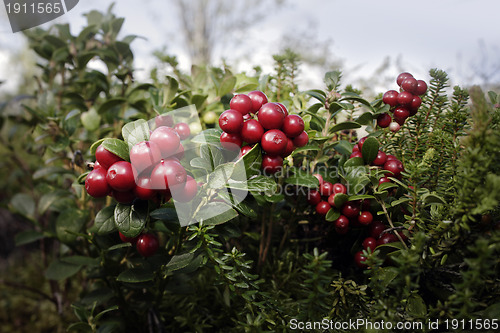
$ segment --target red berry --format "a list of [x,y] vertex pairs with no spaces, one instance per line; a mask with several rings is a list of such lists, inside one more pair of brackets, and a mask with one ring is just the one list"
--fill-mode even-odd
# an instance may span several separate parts
[[415,94],[415,93],[417,89],[417,84],[418,84],[416,79],[412,77],[408,77],[402,82],[401,87],[404,91],[411,92],[409,93]]
[[414,97],[412,93],[405,91],[401,91],[403,92],[400,92],[397,99],[398,99],[398,104],[405,106],[410,105]]
[[150,177],[151,181],[151,185],[153,189],[161,190],[165,190],[173,186],[180,184],[185,183],[187,176],[186,172],[184,168],[178,161],[171,159],[163,160],[153,169]]
[[247,94],[247,95],[252,101],[252,111],[250,112],[254,113],[258,112],[261,107],[268,102],[267,96],[262,92],[260,91],[252,91]]
[[359,144],[355,144],[353,147],[352,152],[359,152],[360,150],[359,146],[357,145]]
[[230,108],[239,112],[243,115],[250,113],[252,110],[253,105],[251,100],[250,97],[244,94],[236,94],[230,101]]
[[335,196],[336,194],[335,193],[331,194],[328,198],[328,200],[327,200],[329,204],[333,207],[336,207],[335,202]]
[[368,211],[362,211],[357,220],[361,225],[368,225],[372,223],[373,219],[373,215]]
[[260,122],[254,119],[251,119],[243,123],[241,130],[241,136],[243,140],[244,141],[250,144],[252,144],[260,142],[263,134],[264,134],[264,129],[260,123]]
[[313,174],[313,176],[317,178],[319,182],[319,185],[322,185],[324,183],[324,179],[323,179],[322,175],[318,174]]
[[124,192],[125,191],[132,190],[135,186],[135,181],[134,172],[131,163],[124,161],[118,161],[111,166],[107,171],[106,179],[110,187],[115,190]]
[[191,134],[191,132],[188,124],[183,122],[179,122],[181,123],[177,123],[174,127],[174,130],[177,132],[181,140],[184,140],[188,138]]
[[239,152],[238,158],[240,158],[247,154],[252,148],[252,146],[246,145],[242,147],[241,146],[240,154]]
[[135,245],[136,244],[139,237],[140,236],[133,237],[129,237],[125,236],[120,232],[119,231],[119,236],[122,241],[122,242],[127,243],[127,242],[133,244],[131,245]]
[[279,156],[272,156],[265,154],[262,158],[262,169],[265,174],[273,174],[281,171],[283,167],[283,158]]
[[123,161],[123,159],[104,148],[104,147],[101,143],[96,150],[95,156],[97,161],[103,168],[107,170],[110,166],[119,161]]
[[380,166],[384,165],[387,159],[387,155],[383,151],[379,150],[376,157],[373,161],[373,165]]
[[384,183],[391,182],[391,180],[389,178],[385,177],[381,177],[379,180],[379,186]]
[[411,116],[415,115],[421,105],[422,101],[420,97],[415,95],[410,105],[408,106],[409,110],[409,115]]
[[387,113],[381,113],[377,118],[377,123],[381,128],[385,128],[389,126],[392,120],[390,115]]
[[87,176],[85,182],[85,188],[88,194],[95,198],[100,198],[105,197],[110,193],[111,189],[106,179],[107,172],[104,168],[100,167],[91,171]]
[[300,116],[296,115],[289,115],[285,117],[284,122],[282,128],[283,132],[289,137],[292,138],[297,136],[301,134],[304,130],[304,122],[302,118]]
[[140,254],[144,257],[149,257],[153,255],[158,251],[159,247],[159,242],[157,236],[153,234],[149,233],[146,233],[139,236],[136,244],[136,248],[139,254]]
[[219,125],[221,129],[225,132],[233,134],[239,133],[242,128],[243,124],[243,117],[240,112],[235,110],[230,109],[225,111],[220,115],[219,120]]
[[285,150],[280,156],[284,158],[290,155],[296,148],[294,144],[292,139],[287,137],[287,145]]
[[170,115],[166,114],[162,114],[164,115],[159,115],[155,117],[155,128],[162,126],[172,127],[174,123],[173,119]]
[[369,229],[370,236],[376,239],[378,239],[382,232],[385,230],[386,226],[380,221],[375,221],[370,224]]
[[345,216],[341,215],[336,221],[335,219],[334,226],[335,228],[337,233],[342,234],[343,234],[347,233],[349,225],[349,219]]
[[364,256],[362,251],[357,251],[354,257],[354,258],[356,265],[360,268],[364,268],[368,267],[364,260],[368,259]]
[[363,150],[362,149],[362,147],[367,138],[366,136],[362,138],[358,141],[358,143],[357,144],[359,148],[359,151]]
[[309,137],[307,133],[308,132],[303,131],[301,134],[293,139],[293,142],[296,147],[301,147],[306,146],[309,140]]
[[161,151],[159,147],[155,142],[148,141],[144,141],[134,145],[130,151],[130,159],[131,163],[134,168],[139,174],[143,171],[158,163],[162,157]]
[[134,190],[122,191],[111,190],[111,196],[117,201],[124,204],[128,204],[132,203],[135,199],[136,198]]
[[417,83],[417,88],[415,92],[415,94],[420,96],[421,95],[425,94],[427,90],[427,86],[426,82],[422,80],[418,80]]
[[331,208],[330,204],[326,201],[320,201],[316,206],[316,212],[320,215],[326,215],[330,209]]
[[350,201],[344,203],[341,209],[341,213],[348,218],[357,218],[357,217],[359,214],[360,210],[359,205],[354,202]]
[[398,103],[397,99],[398,97],[398,92],[394,90],[389,90],[383,94],[383,103],[390,105],[391,107],[395,107]]
[[180,137],[178,133],[173,129],[169,127],[164,126],[160,126],[153,131],[150,136],[150,142],[157,144],[161,152],[163,158],[167,158],[175,154],[179,148],[180,142]]
[[356,151],[352,153],[349,157],[349,158],[353,158],[358,157],[362,158],[362,153],[360,151]]
[[347,187],[340,183],[336,183],[334,184],[333,185],[333,193],[336,194],[338,193],[345,194],[347,193]]
[[387,161],[392,160],[397,160],[399,159],[395,156],[390,154],[387,154],[386,157],[387,157]]
[[397,236],[392,232],[388,232],[380,236],[380,237],[377,241],[377,246],[390,243],[397,242],[398,240]]
[[188,202],[192,200],[196,195],[198,191],[198,184],[194,178],[188,175],[186,177],[186,181],[183,185],[182,183],[173,187],[170,187],[172,195],[175,201],[184,202]]
[[369,249],[373,252],[375,249],[377,245],[377,241],[375,238],[371,237],[366,237],[362,244],[363,248],[367,250]]
[[408,78],[413,77],[413,75],[407,72],[402,72],[404,73],[399,74],[396,81],[398,86],[401,86],[403,81]]
[[329,196],[334,193],[334,187],[332,183],[328,182],[324,182],[320,185],[319,190],[322,196]]
[[396,177],[400,176],[401,172],[403,171],[403,167],[401,162],[397,160],[389,160],[383,165],[384,170],[390,171],[392,173],[386,173],[391,176]]
[[320,201],[321,203],[321,195],[319,191],[315,190],[310,190],[308,193],[308,199],[309,204],[316,206]]
[[274,103],[276,104],[281,108],[285,115],[285,116],[289,116],[287,115],[289,114],[287,108],[281,103]]
[[134,193],[136,197],[142,200],[150,200],[154,199],[157,193],[152,187],[151,185],[151,181],[149,177],[150,176],[142,175],[138,177],[136,181],[136,185],[134,189]]
[[404,107],[399,107],[394,110],[394,120],[400,124],[401,126],[400,121],[404,122],[410,115],[410,113],[408,109]]
[[283,111],[279,106],[274,103],[267,103],[262,106],[258,112],[258,119],[262,126],[266,129],[279,129],[284,125],[285,115]]
[[232,151],[239,151],[241,146],[243,142],[241,136],[237,134],[231,134],[224,132],[223,132],[220,137],[220,141],[222,145],[223,148]]
[[261,139],[261,146],[263,150],[267,153],[271,155],[279,155],[285,152],[287,145],[288,139],[285,134],[281,131],[276,129],[272,129],[264,133]]

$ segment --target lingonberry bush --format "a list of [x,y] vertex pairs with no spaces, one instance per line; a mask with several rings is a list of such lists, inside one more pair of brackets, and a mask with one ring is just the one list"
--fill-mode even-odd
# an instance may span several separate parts
[[[342,83],[340,71],[326,72],[323,88],[300,91],[295,79],[300,64],[292,51],[274,57],[277,71],[269,75],[232,74],[231,69],[194,66],[189,74],[179,70],[174,59],[169,59],[172,76],[160,77],[155,69],[148,84],[135,81],[131,45],[135,36],[117,38],[124,19],[94,11],[87,14],[88,26],[74,36],[66,24],[27,32],[31,48],[38,54],[41,71],[33,97],[24,101],[24,111],[16,115],[3,114],[4,165],[12,171],[8,190],[9,208],[33,227],[16,235],[17,246],[32,245],[31,261],[22,262],[42,272],[35,287],[26,282],[4,279],[2,284],[47,299],[70,331],[97,332],[111,331],[150,332],[189,331],[286,331],[293,322],[344,321],[361,318],[374,322],[428,321],[479,318],[493,330],[500,313],[499,293],[500,214],[500,97],[494,91],[485,95],[479,88],[454,88],[450,97],[447,73],[433,68],[425,81],[404,73],[393,79],[399,91],[390,86],[372,101],[364,98],[362,92]],[[91,68],[89,61],[103,62],[106,71]],[[7,307],[7,316],[17,309]]]

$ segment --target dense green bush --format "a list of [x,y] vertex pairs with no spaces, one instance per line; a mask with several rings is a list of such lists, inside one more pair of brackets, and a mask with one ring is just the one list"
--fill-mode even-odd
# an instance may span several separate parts
[[[430,70],[430,86],[419,112],[395,133],[375,126],[378,115],[389,110],[380,97],[370,102],[362,97],[362,92],[342,84],[340,71],[328,72],[323,88],[301,92],[295,80],[300,61],[291,50],[274,57],[277,69],[272,75],[232,73],[230,69],[193,66],[190,74],[180,71],[173,57],[162,57],[173,76],[161,77],[155,69],[148,84],[135,81],[131,45],[135,36],[117,38],[124,19],[94,11],[87,14],[88,26],[77,35],[72,35],[68,25],[55,25],[47,30],[35,29],[26,34],[31,48],[38,55],[40,71],[33,96],[22,100],[23,109],[10,102],[2,105],[2,203],[31,227],[15,236],[18,247],[25,247],[27,257],[12,265],[2,279],[2,322],[7,322],[6,331],[82,331],[86,332],[253,331],[287,331],[300,322],[344,322],[361,318],[374,322],[426,322],[440,320],[442,331],[455,331],[451,319],[500,319],[499,283],[500,225],[499,205],[500,195],[500,96],[491,91],[486,95],[476,86],[468,90],[455,86],[450,98],[447,74],[439,70]],[[283,175],[255,177],[251,169],[260,163],[259,147],[254,149],[242,159],[247,172],[249,195],[238,205],[221,195],[215,205],[224,206],[228,212],[219,217],[187,226],[180,226],[173,203],[118,205],[110,198],[96,200],[87,195],[82,184],[93,160],[97,141],[104,138],[127,139],[122,136],[122,126],[194,104],[202,122],[201,134],[194,137],[202,163],[214,166],[215,172],[235,167],[232,161],[214,165],[219,146],[220,131],[208,115],[224,112],[233,94],[257,89],[264,91],[271,101],[284,103],[292,113],[302,115],[311,141],[286,159]],[[307,202],[305,192],[320,186],[313,173],[320,173],[325,180],[349,184],[349,193],[337,201],[371,200],[370,211],[394,230],[403,230],[408,242],[398,241],[365,253],[369,269],[362,269],[354,265],[353,254],[360,250],[367,228],[354,227],[345,235],[337,235],[333,223],[341,214],[334,208],[323,218]],[[121,243],[117,230],[124,230],[113,214],[118,209],[131,211],[127,222],[160,235],[161,250],[154,257],[142,258],[129,243]],[[367,157],[380,149],[397,156],[406,166],[403,178],[379,187],[380,170],[371,166]],[[199,191],[212,199],[228,183],[207,178]],[[372,138],[363,150],[363,159],[349,157],[362,129]],[[184,166],[199,179],[205,175],[192,163]],[[277,190],[291,185],[297,194],[285,195]],[[91,61],[105,63],[106,71],[92,69]],[[36,308],[28,320],[23,314],[27,307]]]

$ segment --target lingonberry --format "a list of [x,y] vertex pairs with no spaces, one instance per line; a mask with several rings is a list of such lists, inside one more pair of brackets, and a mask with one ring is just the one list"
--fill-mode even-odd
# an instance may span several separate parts
[[328,182],[324,182],[320,185],[319,190],[322,196],[329,196],[334,193],[334,187],[332,183]]
[[386,161],[383,167],[383,169],[388,171],[390,172],[385,174],[395,177],[399,177],[403,169],[402,163],[398,160],[388,160],[390,161]]
[[293,142],[296,147],[301,147],[306,146],[309,140],[309,137],[307,133],[308,132],[303,131],[300,135],[294,138],[293,137]]
[[426,82],[422,80],[418,80],[417,83],[417,88],[415,92],[415,94],[420,96],[421,95],[425,94],[427,90],[427,86]]
[[252,111],[250,112],[254,113],[258,112],[261,107],[268,102],[267,96],[261,91],[252,91],[247,94],[247,95],[252,101]]
[[101,168],[96,168],[89,173],[86,178],[85,183],[85,189],[89,195],[95,198],[100,198],[105,197],[110,193],[111,189],[106,179],[107,172],[104,168],[100,167]]
[[106,179],[108,183],[111,188],[117,191],[125,191],[132,190],[135,186],[135,181],[134,172],[131,163],[126,161],[119,161],[110,166],[107,172]]
[[337,233],[341,234],[345,234],[348,230],[349,224],[349,220],[346,216],[342,215],[340,215],[340,216],[336,221],[335,219],[334,226],[335,228]]
[[362,211],[358,217],[357,220],[361,225],[368,225],[372,223],[373,219],[373,215],[368,211]]
[[173,159],[167,159],[165,160],[161,160],[158,164],[153,170],[150,177],[151,181],[151,188],[159,190],[164,190],[168,189],[172,186],[180,184],[185,183],[187,174],[183,166],[177,161]]
[[219,125],[221,129],[225,132],[233,134],[235,133],[239,133],[242,128],[243,124],[243,118],[242,114],[238,111],[231,109],[225,111],[220,115],[219,120]]
[[398,122],[391,122],[389,126],[389,129],[393,132],[398,132],[400,130],[401,126]]
[[320,201],[316,206],[316,212],[320,215],[326,215],[330,209],[331,208],[330,204],[326,201]]
[[317,174],[317,173],[312,175],[319,180],[319,185],[322,185],[324,182],[324,180],[321,174]]
[[364,256],[362,251],[359,251],[355,253],[354,260],[356,265],[360,268],[364,268],[368,267],[364,260],[368,259]]
[[304,130],[304,122],[302,118],[300,116],[296,115],[289,115],[285,117],[282,128],[283,131],[287,136],[288,137],[292,138],[297,136],[301,134]]
[[413,99],[413,94],[409,92],[405,91],[403,91],[399,93],[397,99],[398,100],[398,104],[405,106],[410,105]]
[[132,237],[128,237],[124,235],[120,232],[119,231],[119,236],[122,242],[127,243],[127,242],[133,244],[131,245],[135,245],[136,244],[139,237],[140,236]]
[[328,203],[333,207],[336,207],[335,202],[335,195],[337,194],[333,193],[328,197],[328,201],[327,199]]
[[144,141],[136,144],[131,148],[130,153],[130,159],[131,163],[135,170],[139,174],[143,171],[158,163],[161,159],[162,155],[161,151],[159,147],[155,142],[149,141]]
[[220,137],[220,141],[223,148],[228,150],[231,151],[239,151],[243,141],[240,135],[238,134],[232,134],[224,132],[223,132]]
[[112,190],[111,192],[111,196],[118,202],[124,204],[129,204],[133,202],[136,198],[134,190],[122,191]]
[[183,185],[182,183],[178,185],[170,187],[173,199],[180,202],[188,202],[192,200],[196,195],[198,191],[198,184],[194,178],[188,175],[186,177],[186,181]]
[[96,150],[95,156],[97,161],[103,168],[107,170],[110,166],[119,161],[123,161],[124,160],[120,157],[111,152],[104,148],[104,147],[101,143]]
[[153,255],[157,252],[159,248],[159,244],[158,237],[155,235],[151,233],[144,233],[146,234],[141,234],[138,238],[136,245],[136,250],[137,248],[138,253],[144,257],[149,257]]
[[262,169],[265,175],[266,174],[273,174],[281,171],[283,167],[283,158],[279,156],[273,156],[265,154],[262,158]]
[[287,115],[289,114],[287,108],[281,103],[274,103],[276,104],[281,108],[285,115],[285,116],[289,116]]
[[340,183],[336,183],[334,184],[333,185],[333,194],[339,194],[337,193],[346,194],[347,192],[347,187]]
[[397,107],[394,111],[394,120],[400,124],[401,126],[401,122],[405,123],[404,122],[410,115],[410,114],[409,110],[405,107]]
[[385,128],[389,126],[392,120],[390,115],[387,113],[381,113],[377,118],[377,123],[381,128]]
[[285,150],[280,156],[284,158],[290,155],[296,148],[294,144],[292,139],[287,137],[287,145]]
[[415,95],[411,103],[408,107],[410,115],[411,116],[415,115],[421,105],[422,101],[420,97]]
[[321,195],[319,191],[315,190],[310,190],[308,193],[307,199],[309,204],[316,206],[320,201],[321,203]]
[[362,153],[360,151],[356,151],[352,153],[351,154],[349,157],[349,158],[353,158],[357,157],[362,158]]
[[137,178],[136,183],[136,185],[133,190],[136,197],[142,200],[151,200],[155,197],[157,192],[153,189],[151,185],[151,181],[149,177],[149,175],[141,175]]
[[408,77],[402,82],[401,87],[404,91],[410,92],[411,94],[415,94],[417,87],[418,84],[416,79],[412,77]]
[[160,148],[161,154],[163,158],[167,158],[175,154],[179,148],[180,142],[180,137],[178,133],[173,129],[169,127],[164,126],[160,126],[153,131],[150,136],[150,142],[154,142]]
[[360,209],[358,204],[352,201],[347,201],[349,202],[344,203],[341,209],[341,214],[349,218],[357,218],[358,214],[359,216]]
[[370,236],[374,238],[374,239],[378,239],[383,231],[387,228],[386,227],[381,221],[374,221],[370,224],[369,228],[369,232]]
[[242,147],[241,146],[240,154],[239,152],[238,158],[240,158],[247,154],[252,148],[252,146],[246,145]]
[[386,153],[380,150],[379,150],[376,157],[373,161],[373,165],[380,166],[384,165],[387,159],[387,157]]
[[191,135],[191,131],[189,126],[188,124],[183,122],[178,122],[174,127],[174,129],[178,134],[181,140],[183,140],[187,139]]
[[398,96],[398,92],[394,90],[389,90],[383,94],[383,103],[390,105],[392,107],[394,107],[398,105],[398,99],[397,101]]
[[360,150],[358,143],[357,145],[356,143],[353,147],[352,152],[359,152]]
[[403,72],[398,75],[396,82],[398,86],[401,86],[402,82],[406,79],[412,77],[413,77],[413,75],[407,72]]
[[362,244],[363,248],[367,250],[369,249],[373,252],[375,249],[377,245],[377,241],[375,238],[371,237],[366,237],[368,238],[365,238]]
[[259,121],[264,128],[269,130],[272,129],[280,129],[284,123],[285,115],[282,109],[277,104],[273,103],[267,103],[262,106],[258,112],[257,116]]
[[243,140],[244,141],[250,144],[252,144],[260,142],[263,134],[264,134],[264,129],[260,123],[260,122],[254,119],[251,119],[243,123],[241,130],[241,136]]
[[379,180],[379,185],[383,184],[384,183],[391,182],[391,180],[389,178],[385,177],[381,177]]
[[288,139],[285,134],[281,131],[277,129],[272,129],[264,133],[261,139],[261,146],[263,150],[267,153],[271,155],[279,155],[285,152],[287,145]]
[[395,156],[390,154],[387,154],[386,157],[387,157],[387,161],[393,160],[397,160],[399,159]]
[[397,236],[392,232],[387,232],[380,236],[380,237],[377,241],[377,246],[390,243],[397,242],[398,240]]
[[362,151],[362,147],[367,138],[367,136],[366,136],[362,138],[357,142],[358,148],[359,146],[359,151]]
[[244,94],[236,94],[230,101],[230,108],[239,112],[243,115],[247,114],[251,112],[253,107],[252,101],[249,96],[248,96]]

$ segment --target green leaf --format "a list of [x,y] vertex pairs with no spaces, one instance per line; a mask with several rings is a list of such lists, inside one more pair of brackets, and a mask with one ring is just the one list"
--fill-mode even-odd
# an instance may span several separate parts
[[324,91],[316,89],[311,90],[305,91],[305,95],[306,94],[320,101],[322,105],[325,103],[326,99],[326,94]]
[[125,98],[121,97],[116,97],[108,100],[102,104],[101,105],[98,110],[98,113],[101,114],[116,106],[124,104],[127,100]]
[[128,93],[127,96],[131,96],[137,92],[142,91],[146,91],[156,87],[152,84],[148,83],[141,83],[143,84],[139,84],[131,89]]
[[367,137],[362,146],[362,148],[361,152],[364,160],[366,164],[371,164],[375,159],[377,156],[379,149],[379,144],[377,139],[373,137]]
[[56,221],[56,233],[57,237],[62,243],[69,244],[73,243],[77,237],[76,233],[80,233],[88,219],[89,214],[87,210],[82,210],[70,207],[61,212]]
[[119,204],[115,207],[114,214],[115,224],[118,229],[124,236],[129,237],[135,237],[139,235],[144,228],[147,221],[148,215],[148,211],[147,202],[138,201],[136,204],[131,205]]
[[276,182],[271,178],[264,176],[258,176],[253,178],[252,178],[247,181],[248,189],[248,191],[262,192],[269,193],[275,193],[277,190],[278,186]]
[[128,145],[129,150],[137,143],[149,140],[149,126],[146,120],[140,119],[135,121],[127,123],[122,128],[122,135],[125,141]]
[[367,194],[363,195],[357,195],[349,196],[349,201],[363,200],[366,199],[374,199],[376,198],[372,195],[368,195]]
[[335,193],[334,199],[335,207],[339,208],[340,209],[345,202],[349,201],[349,196],[346,194],[341,193],[337,193],[336,195]]
[[339,123],[335,125],[330,128],[329,133],[334,133],[342,130],[355,129],[359,128],[362,126],[359,123],[351,121],[344,121],[346,122]]
[[340,140],[335,144],[334,149],[338,152],[343,155],[350,155],[352,152],[352,145],[349,141],[345,140]]
[[[235,170],[233,174],[233,178],[238,179],[245,180],[251,177],[260,173],[261,169],[262,159],[262,155],[260,147],[261,145],[257,144],[252,147],[253,148],[240,158],[236,163]],[[245,171],[245,175],[240,174],[243,169]]]
[[341,72],[339,71],[330,71],[325,74],[324,81],[329,91],[336,89],[341,77]]
[[312,188],[318,188],[319,186],[319,182],[317,178],[310,174],[296,174],[285,179],[285,183]]
[[406,309],[408,314],[414,317],[422,319],[426,317],[427,313],[427,308],[425,303],[421,296],[416,293],[412,293],[408,299]]
[[77,265],[61,261],[62,260],[54,260],[49,266],[45,273],[45,277],[50,280],[63,280],[79,272],[82,267],[81,265]]
[[238,216],[238,214],[235,210],[225,203],[219,202],[211,202],[201,208],[198,212],[195,217],[197,221],[203,221],[203,225],[216,225],[228,222]]
[[49,176],[53,176],[57,174],[71,173],[71,171],[62,167],[56,166],[51,166],[49,167],[44,167],[40,169],[39,169],[34,173],[33,174],[33,179],[36,180]]
[[83,256],[75,255],[76,256],[71,256],[60,258],[61,262],[77,265],[95,267],[99,266],[100,262],[100,258],[95,258]]
[[358,157],[354,157],[352,158],[351,158],[344,163],[344,168],[357,167],[364,166],[365,164],[363,158]]
[[129,148],[127,144],[123,141],[119,139],[113,138],[107,138],[109,139],[105,139],[102,143],[102,146],[107,150],[112,153],[127,161],[129,160]]
[[232,75],[228,76],[226,76],[221,83],[218,89],[218,91],[217,95],[221,97],[231,92],[234,88],[236,84],[236,77],[235,77]]
[[355,120],[356,122],[362,125],[371,125],[373,121],[373,114],[370,112],[366,112],[361,115]]
[[[333,221],[337,220],[340,216],[341,215],[339,211],[335,209],[331,208],[327,213],[325,217],[326,221],[332,222]],[[338,194],[340,194],[339,192]]]
[[215,143],[220,144],[220,135],[222,134],[222,130],[213,128],[214,129],[209,129],[205,130],[197,135],[191,139],[192,142],[197,143],[203,144],[204,143]]
[[16,246],[19,246],[31,243],[36,241],[45,237],[43,233],[37,231],[31,230],[27,230],[29,231],[24,231],[17,234],[16,234],[14,239],[15,241]]
[[129,283],[138,283],[143,282],[152,281],[154,277],[153,271],[143,268],[131,268],[119,274],[116,279],[117,281]]
[[150,213],[151,218],[163,221],[171,221],[178,222],[178,216],[176,210],[173,208],[167,207],[163,207],[165,208],[160,208],[155,210]]
[[345,100],[349,100],[358,102],[369,108],[372,112],[376,112],[375,111],[372,105],[366,100],[362,98],[358,95],[354,93],[350,92],[344,92],[343,94],[342,92],[342,97],[341,101]]
[[405,197],[401,197],[403,198],[400,198],[396,200],[391,202],[391,207],[395,207],[403,203],[408,202],[412,199]]
[[101,117],[94,108],[91,108],[87,111],[82,113],[81,116],[81,121],[86,130],[90,132],[96,131],[99,128],[101,120]]
[[168,270],[172,272],[186,267],[188,266],[195,256],[194,253],[184,253],[186,254],[175,255],[173,256],[166,266]]
[[34,219],[35,207],[35,203],[31,196],[28,195],[23,193],[18,193],[14,195],[10,201],[10,204],[15,211],[20,214],[29,218]]
[[94,223],[97,229],[97,234],[101,235],[109,233],[116,231],[116,226],[114,218],[115,205],[111,205],[113,206],[108,206],[99,211],[96,216]]
[[294,156],[300,153],[307,151],[319,151],[319,147],[317,145],[311,144],[312,145],[308,145],[301,147],[297,148],[292,152],[291,156]]
[[232,174],[235,167],[235,163],[225,163],[217,166],[213,172],[209,174],[208,181],[208,187],[215,189],[219,189],[223,187],[227,184],[229,179],[230,179]]
[[94,156],[97,149],[102,143],[102,142],[107,139],[106,138],[100,139],[94,142],[89,149],[91,155]]
[[390,188],[397,188],[398,186],[399,185],[390,182],[386,182],[379,185],[377,189],[378,192],[381,192]]
[[422,198],[423,202],[429,205],[432,204],[446,204],[446,200],[440,196],[436,194],[427,193],[423,195],[422,194]]
[[38,214],[42,215],[50,208],[52,204],[59,200],[61,198],[68,196],[68,192],[64,190],[55,190],[57,191],[47,193],[43,195],[40,199],[38,203]]

